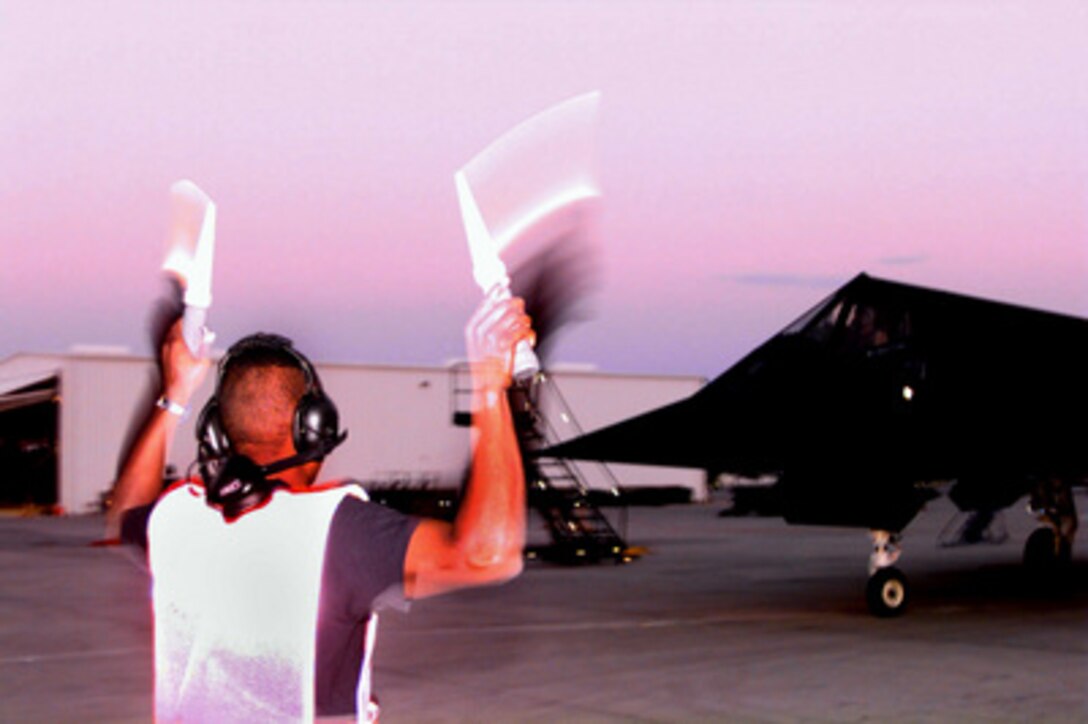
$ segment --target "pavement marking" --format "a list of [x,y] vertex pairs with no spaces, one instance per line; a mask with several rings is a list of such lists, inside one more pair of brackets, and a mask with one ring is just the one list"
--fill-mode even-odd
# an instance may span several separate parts
[[29,664],[56,661],[108,658],[120,657],[151,653],[150,647],[131,647],[122,649],[111,649],[43,654],[30,654],[18,656],[0,658],[0,665]]
[[827,620],[829,612],[771,612],[743,611],[690,618],[661,618],[624,621],[576,621],[566,622],[433,627],[417,629],[399,629],[396,635],[413,635],[499,633],[531,633],[535,632],[550,633],[596,631],[601,630],[638,630],[668,628],[698,627],[725,624],[742,624],[766,622],[778,623],[792,621]]

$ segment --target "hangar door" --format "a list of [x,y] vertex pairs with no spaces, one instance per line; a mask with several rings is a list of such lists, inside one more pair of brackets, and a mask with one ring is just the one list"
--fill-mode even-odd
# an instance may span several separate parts
[[58,503],[58,457],[59,379],[55,373],[34,381],[20,380],[0,387],[0,490],[0,507],[21,507],[32,506],[50,508]]

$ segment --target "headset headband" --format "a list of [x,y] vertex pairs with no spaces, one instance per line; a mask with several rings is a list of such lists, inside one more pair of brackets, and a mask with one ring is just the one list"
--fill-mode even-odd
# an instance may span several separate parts
[[307,392],[318,391],[322,389],[316,370],[308,358],[296,349],[290,339],[280,335],[268,333],[255,333],[238,340],[219,361],[218,366],[215,396],[217,399],[221,390],[222,381],[229,366],[239,358],[252,351],[261,350],[281,352],[289,356],[304,375],[306,380]]

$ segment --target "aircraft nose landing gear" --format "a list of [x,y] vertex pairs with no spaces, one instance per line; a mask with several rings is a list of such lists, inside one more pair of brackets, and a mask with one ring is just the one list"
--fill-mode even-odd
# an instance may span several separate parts
[[871,534],[873,541],[873,551],[870,557],[869,569],[870,575],[866,588],[866,600],[871,613],[879,617],[892,617],[900,615],[905,611],[909,598],[909,586],[905,575],[893,565],[899,557],[898,535],[887,531],[873,530]]

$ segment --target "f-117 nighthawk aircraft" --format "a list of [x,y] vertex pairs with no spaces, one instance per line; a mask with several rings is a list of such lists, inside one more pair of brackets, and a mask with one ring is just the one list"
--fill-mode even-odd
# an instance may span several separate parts
[[702,468],[712,475],[725,472],[748,477],[774,475],[783,516],[790,523],[862,527],[872,531],[874,542],[867,593],[870,609],[877,615],[901,614],[909,597],[906,578],[894,565],[901,533],[931,497],[944,489],[969,520],[960,533],[964,540],[981,537],[994,514],[1027,495],[1042,524],[1026,541],[1024,562],[1057,575],[1069,563],[1077,519],[1071,487],[1086,484],[1088,460],[1088,320],[879,279],[861,273],[692,396],[538,452],[560,458]]

